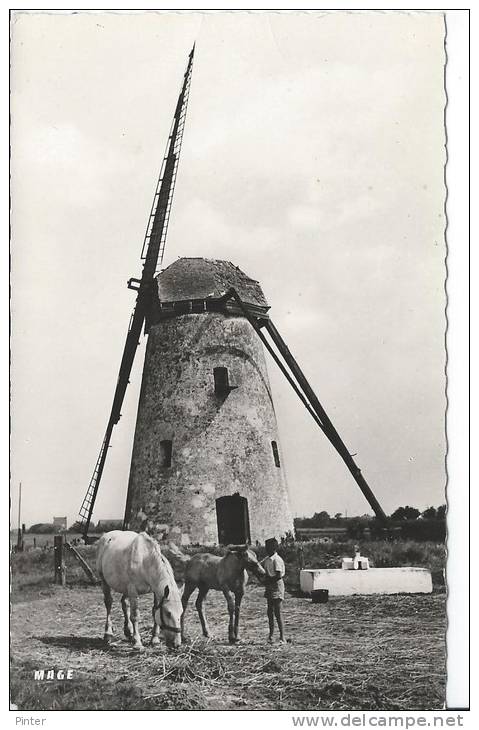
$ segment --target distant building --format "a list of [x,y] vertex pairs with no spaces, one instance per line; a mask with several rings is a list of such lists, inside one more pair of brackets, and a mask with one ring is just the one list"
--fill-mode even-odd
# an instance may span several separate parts
[[67,528],[67,518],[66,516],[64,517],[53,517],[53,525],[55,529],[55,531],[65,531]]

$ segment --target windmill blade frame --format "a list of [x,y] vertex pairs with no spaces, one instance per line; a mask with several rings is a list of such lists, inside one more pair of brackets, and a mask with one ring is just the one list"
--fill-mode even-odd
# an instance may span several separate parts
[[142,329],[145,322],[146,304],[154,277],[162,263],[166,244],[166,239],[178,167],[191,83],[195,45],[192,46],[176,107],[157,183],[141,252],[141,258],[144,262],[140,279],[131,278],[128,282],[128,287],[138,292],[134,310],[130,319],[110,415],[98,458],[86,493],[79,511],[82,536],[87,540],[92,515],[109,448],[114,425],[120,420],[122,407]]

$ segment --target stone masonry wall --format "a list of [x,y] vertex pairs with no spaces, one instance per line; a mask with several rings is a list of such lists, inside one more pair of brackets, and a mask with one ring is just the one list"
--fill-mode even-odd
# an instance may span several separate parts
[[[215,499],[237,492],[248,499],[251,539],[263,542],[267,537],[278,537],[293,528],[283,464],[276,466],[271,443],[276,442],[281,457],[276,421],[262,345],[246,318],[218,313],[184,315],[162,321],[150,330],[145,360],[130,474],[131,528],[136,530],[146,516],[182,543],[214,544],[218,542]],[[237,386],[223,399],[214,394],[214,367],[227,367],[230,386]],[[172,441],[171,466],[162,466],[164,450],[159,442]]]

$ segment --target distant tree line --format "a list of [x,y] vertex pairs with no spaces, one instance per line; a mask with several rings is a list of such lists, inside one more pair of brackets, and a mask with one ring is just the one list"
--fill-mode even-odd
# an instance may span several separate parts
[[[429,507],[422,512],[410,506],[399,507],[389,516],[388,535],[394,538],[395,536],[407,539],[441,542],[445,540],[446,532],[446,504],[438,507]],[[339,527],[346,528],[348,538],[359,539],[369,536],[373,538],[385,537],[385,528],[376,518],[369,515],[345,517],[340,513],[336,513],[332,518],[326,511],[316,512],[312,517],[299,517],[294,519],[294,528],[330,528]]]

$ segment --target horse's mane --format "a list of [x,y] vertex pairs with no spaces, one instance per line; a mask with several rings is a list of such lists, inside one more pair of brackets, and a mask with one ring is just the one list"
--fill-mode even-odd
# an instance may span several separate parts
[[168,559],[163,554],[161,551],[160,547],[158,545],[158,550],[160,555],[161,561],[165,569],[168,574],[170,581],[172,581],[175,585],[176,587],[176,583],[174,573],[171,565]]
[[151,548],[153,552],[159,559],[162,566],[167,574],[169,582],[173,582],[176,587],[175,577],[173,571],[173,570],[169,561],[163,553],[160,544],[151,536],[147,532],[141,533],[147,541]]

